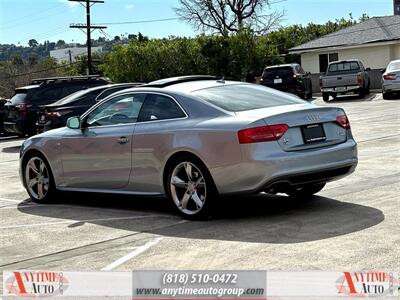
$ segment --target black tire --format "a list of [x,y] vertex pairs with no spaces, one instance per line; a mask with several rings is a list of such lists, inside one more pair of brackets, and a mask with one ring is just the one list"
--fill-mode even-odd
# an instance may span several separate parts
[[[46,159],[41,153],[35,153],[25,158],[24,157],[24,162],[22,170],[22,174],[24,182],[25,187],[32,201],[39,203],[46,203],[55,202],[56,191],[54,179],[50,166]],[[36,188],[32,187],[32,191],[29,187],[29,180],[27,177],[28,173],[27,172],[31,175],[36,172],[32,170],[27,171],[28,165],[31,161],[35,158],[43,162],[47,170],[43,172],[43,190],[46,190],[44,197],[39,197],[39,190],[36,194],[34,189]],[[44,179],[47,173],[48,179],[47,190],[45,187],[46,185]],[[37,183],[37,190],[39,187],[39,183]],[[42,172],[40,168],[37,169]],[[39,167],[36,163],[37,168]]]
[[329,100],[329,93],[322,93],[323,100],[324,102],[328,102]]
[[[173,161],[168,167],[166,181],[164,184],[167,194],[177,212],[186,219],[193,220],[200,220],[209,219],[212,215],[217,196],[218,196],[213,180],[208,170],[200,160],[189,156],[184,156]],[[191,164],[192,176],[191,181],[187,176],[187,172],[185,164]],[[185,187],[173,184],[171,180],[173,176],[181,180],[178,185],[184,185],[186,179],[187,183]],[[197,199],[203,203],[200,209],[194,198],[195,193],[197,195]],[[185,196],[189,197],[184,208],[182,203]],[[200,186],[194,187],[196,182],[202,183]],[[199,178],[202,176],[204,181]]]
[[363,88],[360,88],[359,93],[358,94],[360,98],[365,98],[365,91],[367,91]]
[[391,95],[388,93],[383,92],[382,95],[384,100],[389,100]]
[[365,94],[368,95],[370,94],[370,83],[368,83],[368,85],[366,89]]
[[300,198],[309,197],[319,192],[325,187],[326,183],[320,183],[316,184],[310,184],[288,190],[286,193],[287,194],[292,197],[296,198]]
[[310,87],[310,90],[308,95],[308,99],[312,99],[313,97],[312,87]]
[[331,95],[334,100],[338,99],[337,98],[337,93],[332,93]]

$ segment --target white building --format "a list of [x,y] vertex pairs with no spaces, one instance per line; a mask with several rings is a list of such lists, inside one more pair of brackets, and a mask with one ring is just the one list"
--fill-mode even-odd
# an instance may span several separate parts
[[[77,57],[87,55],[87,48],[85,47],[74,47],[72,48],[66,48],[54,50],[50,51],[50,56],[55,59],[56,59],[57,63],[61,63],[65,62],[67,63],[71,62],[75,62]],[[92,47],[92,54],[97,53],[101,53],[103,52],[103,48],[101,47]]]
[[362,22],[349,27],[327,35],[320,38],[292,48],[288,51],[292,54],[300,54],[302,67],[305,71],[313,73],[320,73],[325,72],[329,62],[333,61],[351,59],[359,59],[363,62],[364,66],[376,70],[385,68],[391,60],[400,59],[400,15],[380,17],[374,17]]

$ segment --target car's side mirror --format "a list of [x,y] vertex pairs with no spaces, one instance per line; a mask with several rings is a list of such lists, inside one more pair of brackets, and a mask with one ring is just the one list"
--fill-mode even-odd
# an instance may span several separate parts
[[371,68],[367,67],[369,68],[366,68],[366,71],[369,71],[367,72],[371,71]]
[[80,129],[81,127],[81,121],[79,117],[70,117],[67,121],[67,127],[71,129]]
[[382,69],[381,72],[382,74],[386,72],[386,69]]

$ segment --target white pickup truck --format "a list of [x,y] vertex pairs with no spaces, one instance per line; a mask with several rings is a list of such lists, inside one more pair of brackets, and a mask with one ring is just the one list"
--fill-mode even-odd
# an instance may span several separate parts
[[329,64],[325,75],[320,77],[320,86],[324,102],[329,100],[330,95],[336,100],[337,95],[343,95],[349,93],[359,94],[360,98],[364,98],[366,94],[369,94],[370,88],[370,83],[369,68],[365,68],[361,61],[353,59],[355,60],[347,60],[332,62]]

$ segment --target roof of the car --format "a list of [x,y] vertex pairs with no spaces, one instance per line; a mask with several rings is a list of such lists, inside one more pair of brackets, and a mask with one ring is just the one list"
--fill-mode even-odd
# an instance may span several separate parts
[[143,86],[126,89],[122,91],[118,92],[118,94],[133,92],[172,92],[191,93],[199,90],[216,87],[229,86],[241,84],[245,85],[249,83],[236,81],[212,80],[196,80],[192,81],[182,82],[178,83],[169,85],[166,87],[151,87]]
[[18,91],[16,90],[22,90],[35,89],[40,87],[40,85],[27,85],[29,86],[25,86],[19,87],[14,90]]
[[290,64],[284,64],[269,66],[266,67],[266,69],[276,68],[283,67],[293,67],[298,65],[300,65],[296,63],[292,63]]

